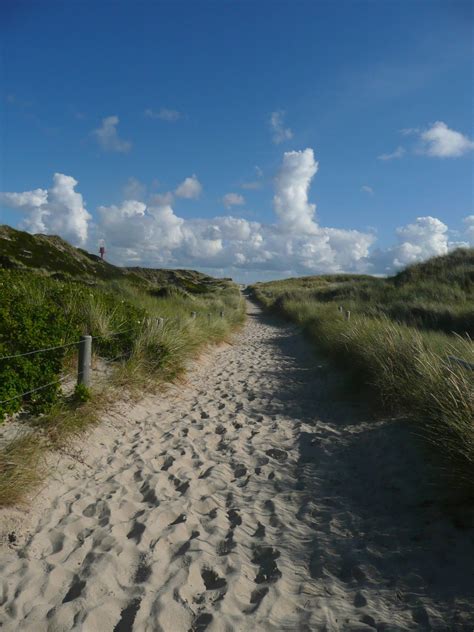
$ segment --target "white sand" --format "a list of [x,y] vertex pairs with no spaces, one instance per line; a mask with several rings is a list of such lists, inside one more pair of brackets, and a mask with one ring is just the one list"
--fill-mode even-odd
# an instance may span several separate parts
[[16,528],[17,544],[0,550],[0,628],[6,632],[120,631],[207,632],[277,631],[448,630],[468,632],[474,630],[473,530],[456,528],[433,503],[407,428],[398,420],[375,420],[341,400],[337,376],[317,361],[295,327],[274,323],[249,304],[249,321],[233,345],[216,348],[190,371],[186,383],[115,413],[89,436],[80,460],[62,457],[50,482],[24,512],[2,512],[4,529]]

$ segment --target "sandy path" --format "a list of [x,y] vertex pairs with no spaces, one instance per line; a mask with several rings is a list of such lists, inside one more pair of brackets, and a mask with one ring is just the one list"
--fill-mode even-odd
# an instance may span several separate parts
[[0,626],[4,631],[169,632],[283,631],[450,630],[470,632],[474,629],[473,570],[474,548],[472,530],[460,529],[441,516],[426,487],[404,425],[397,420],[375,420],[340,400],[337,377],[317,362],[295,327],[271,321],[249,303],[249,321],[232,345],[213,350],[207,361],[191,370],[185,386],[173,389],[164,398],[152,397],[93,432],[84,463],[62,468],[43,495],[42,507],[27,543],[19,549],[0,552]]

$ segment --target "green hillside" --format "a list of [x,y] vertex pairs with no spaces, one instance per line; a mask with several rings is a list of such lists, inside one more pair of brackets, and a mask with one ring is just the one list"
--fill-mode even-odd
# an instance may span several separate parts
[[261,301],[271,304],[275,302],[279,305],[290,299],[315,301],[322,303],[336,303],[355,314],[363,314],[369,316],[386,316],[393,320],[423,329],[436,330],[449,334],[454,333],[474,337],[474,249],[459,249],[447,255],[438,257],[409,267],[392,277],[380,278],[364,275],[328,275],[304,277],[256,284],[255,289]]
[[77,279],[85,282],[102,281],[107,282],[115,280],[124,281],[142,288],[150,287],[159,288],[172,286],[191,293],[203,293],[215,287],[223,287],[227,283],[193,270],[152,269],[136,267],[127,268],[115,266],[95,255],[73,246],[60,237],[40,234],[34,235],[14,229],[6,225],[0,225],[0,269],[9,270],[18,270],[33,269],[46,275],[62,279]]

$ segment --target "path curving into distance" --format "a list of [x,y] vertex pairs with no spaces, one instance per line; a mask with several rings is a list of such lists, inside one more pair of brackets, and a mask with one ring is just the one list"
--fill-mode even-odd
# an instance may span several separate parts
[[459,528],[441,515],[426,483],[407,428],[400,420],[376,420],[342,399],[339,377],[319,361],[295,327],[272,319],[248,302],[248,322],[231,345],[220,346],[190,371],[185,384],[171,389],[165,396],[151,397],[95,430],[83,455],[86,462],[60,471],[45,493],[48,499],[26,543],[17,550],[0,550],[0,628],[6,632],[66,632],[135,632],[366,631],[451,630],[471,632],[474,625],[472,561],[474,557],[472,530]]

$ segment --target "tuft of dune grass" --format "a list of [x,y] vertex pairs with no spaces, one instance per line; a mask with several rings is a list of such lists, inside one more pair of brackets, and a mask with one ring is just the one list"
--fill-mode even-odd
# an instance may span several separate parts
[[0,449],[0,506],[8,506],[16,504],[22,501],[26,491],[32,490],[44,480],[46,470],[44,442],[33,432],[26,432],[9,442]]
[[[51,450],[68,450],[88,428],[98,423],[101,416],[125,391],[136,397],[146,389],[155,390],[161,383],[172,380],[184,371],[188,362],[206,345],[226,340],[234,329],[243,323],[245,318],[244,302],[235,286],[193,297],[178,293],[162,298],[156,298],[130,285],[122,283],[114,286],[118,301],[121,296],[149,315],[136,326],[131,339],[130,349],[115,363],[113,373],[108,383],[97,388],[93,384],[89,401],[80,404],[72,398],[59,402],[46,414],[30,420],[27,431],[0,446],[0,506],[11,506],[22,502],[28,494],[44,481],[48,474],[47,455]],[[89,300],[78,302],[73,297],[65,307],[66,312],[81,311],[87,330],[103,336],[111,335],[121,325],[99,300],[91,294]],[[74,358],[67,355],[64,366],[74,365]],[[197,318],[191,318],[191,311],[197,312]],[[38,296],[43,291],[39,285]]]
[[312,297],[307,287],[291,289],[291,282],[281,282],[280,288],[271,283],[255,286],[256,297],[265,305],[300,325],[308,337],[336,364],[348,372],[353,386],[369,389],[382,408],[393,413],[401,414],[413,422],[415,433],[421,437],[426,449],[426,454],[444,480],[448,482],[448,492],[451,497],[464,500],[474,498],[474,372],[466,369],[449,358],[455,356],[474,364],[474,347],[468,335],[447,335],[438,331],[417,328],[395,320],[374,310],[371,316],[356,303],[345,303],[343,308],[352,310],[351,320],[346,320],[335,302],[321,302]]

